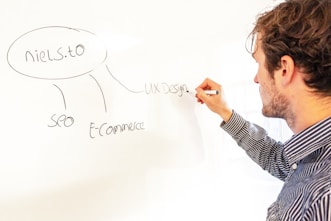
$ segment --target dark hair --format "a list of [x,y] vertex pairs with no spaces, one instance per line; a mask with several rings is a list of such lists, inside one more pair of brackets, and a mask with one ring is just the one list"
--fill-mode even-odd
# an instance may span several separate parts
[[296,66],[300,68],[306,74],[305,81],[306,85],[317,92],[331,97],[331,0],[288,0],[281,3],[270,11],[262,13],[258,18],[255,26],[250,35],[254,41],[258,33],[261,33],[261,42],[262,48],[266,56],[266,67],[270,74],[281,67],[280,60],[282,56],[287,55],[291,57],[294,61]]

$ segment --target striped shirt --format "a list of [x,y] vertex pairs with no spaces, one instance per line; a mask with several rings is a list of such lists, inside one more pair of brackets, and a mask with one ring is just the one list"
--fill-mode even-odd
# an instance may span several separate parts
[[238,145],[242,147],[250,157],[264,169],[274,176],[285,182],[276,200],[268,209],[267,221],[331,221],[331,117],[328,118],[316,124],[293,136],[286,143],[278,142],[271,138],[264,129],[243,119],[238,113],[235,112],[227,123],[222,122],[221,127],[234,138]]

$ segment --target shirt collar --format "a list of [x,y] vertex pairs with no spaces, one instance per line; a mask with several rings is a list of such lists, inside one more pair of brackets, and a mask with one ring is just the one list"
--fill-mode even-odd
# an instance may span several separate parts
[[331,142],[331,117],[327,117],[329,118],[325,119],[314,125],[295,135],[293,135],[291,139],[286,142],[284,146],[284,150],[287,156],[289,161],[289,165],[293,165],[293,164],[298,162],[307,156],[311,153],[317,150]]

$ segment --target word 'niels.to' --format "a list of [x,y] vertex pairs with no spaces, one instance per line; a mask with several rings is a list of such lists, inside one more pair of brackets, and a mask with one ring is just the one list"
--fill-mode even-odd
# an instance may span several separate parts
[[95,138],[98,136],[101,137],[101,136],[105,136],[114,135],[118,133],[129,132],[131,132],[139,130],[144,130],[144,122],[135,122],[112,125],[108,123],[103,123],[99,125],[95,125],[97,124],[93,122],[90,123],[89,134],[90,138],[94,139]]
[[60,47],[54,50],[49,49],[41,50],[36,50],[32,51],[28,50],[25,53],[25,61],[28,62],[43,62],[60,61],[66,58],[70,58],[79,57],[83,55],[85,51],[85,49],[84,45],[80,44],[79,44],[74,47],[68,46],[64,48],[65,47]]

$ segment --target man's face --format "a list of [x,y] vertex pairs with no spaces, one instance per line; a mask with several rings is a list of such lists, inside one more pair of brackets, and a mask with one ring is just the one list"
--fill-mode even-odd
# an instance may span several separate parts
[[[261,47],[261,44],[259,36],[256,40],[256,48],[255,52],[253,56],[256,61],[258,65],[258,70],[254,78],[254,82],[260,84],[260,94],[263,106],[262,109],[262,114],[267,117],[285,118],[289,106],[286,97],[279,92],[276,86],[275,79],[271,77],[271,76],[266,67],[265,62],[265,55]],[[278,70],[276,71],[282,71]]]

